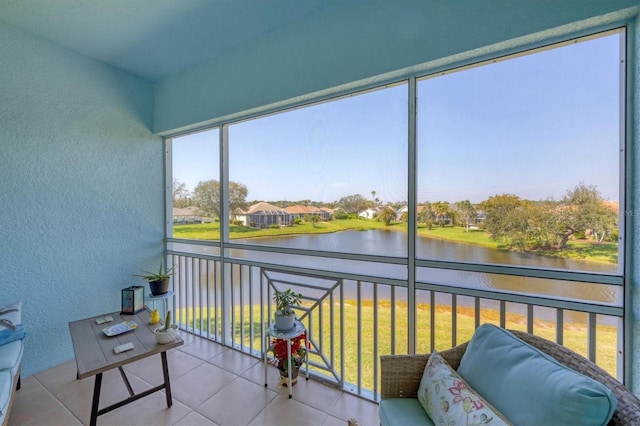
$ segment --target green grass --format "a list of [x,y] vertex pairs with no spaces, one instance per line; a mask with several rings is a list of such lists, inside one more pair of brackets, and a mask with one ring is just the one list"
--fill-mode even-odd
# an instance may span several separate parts
[[[395,329],[392,329],[391,306],[389,301],[382,300],[377,303],[377,326],[374,330],[374,309],[372,301],[363,301],[360,314],[360,323],[358,323],[358,313],[356,301],[345,301],[344,315],[345,357],[345,380],[350,383],[358,383],[357,371],[361,369],[362,386],[367,389],[373,389],[374,381],[374,365],[379,363],[379,355],[392,353],[391,343],[393,334],[395,338],[394,353],[407,353],[407,303],[395,303]],[[597,325],[596,329],[597,337],[597,364],[615,377],[617,357],[617,332],[614,326]],[[563,333],[565,346],[585,356],[587,355],[587,332],[586,319],[575,313],[575,319],[565,322]],[[435,350],[444,350],[452,346],[452,316],[451,307],[439,305],[435,307]],[[417,330],[417,353],[427,353],[431,351],[430,344],[431,308],[429,304],[418,304],[416,323],[420,325]],[[249,348],[250,342],[249,331],[252,326],[254,334],[253,348],[260,351],[260,323],[249,324],[249,307],[245,307],[244,315],[245,323],[240,323],[240,308],[235,309],[235,342],[240,343],[240,330],[244,328],[244,346]],[[470,339],[475,329],[475,308],[457,306],[457,335],[459,344]],[[534,333],[555,342],[556,322],[537,319],[534,322]],[[526,317],[518,314],[506,313],[506,328],[526,331]],[[339,336],[341,332],[339,310],[336,309],[336,317],[333,323],[336,339],[335,346],[335,365],[339,370],[340,362]],[[197,309],[177,311],[178,321],[191,323],[195,315],[198,329],[201,312]],[[499,325],[499,311],[490,309],[482,309],[480,313],[481,323],[491,323]],[[323,332],[328,333],[330,329],[329,306],[324,304]],[[320,337],[320,324],[316,315],[312,332],[317,342]],[[361,362],[358,366],[358,330],[361,330]],[[211,331],[213,332],[213,318],[216,312],[212,309],[209,313],[211,317],[204,317],[204,322],[211,320]],[[253,305],[255,321],[259,321],[259,305]],[[324,342],[325,356],[329,356],[329,342],[327,336]],[[373,338],[375,329],[378,333],[378,341],[376,346]],[[320,362],[320,357],[312,356],[316,361]]]
[[[385,228],[384,223],[370,220],[347,219],[345,220],[336,220],[325,222],[318,222],[315,226],[310,223],[304,222],[298,225],[286,226],[276,229],[271,228],[259,229],[249,227],[230,225],[230,239],[267,237],[295,235],[320,234],[351,230],[364,231],[372,229],[382,229],[384,228],[392,230],[396,229],[406,231],[406,226],[402,224],[395,224]],[[174,225],[173,229],[174,237],[177,238],[211,240],[215,240],[220,238],[220,223],[204,223],[202,224]]]
[[[607,242],[603,243],[581,240],[570,240],[565,250],[538,250],[531,252],[538,255],[561,258],[584,260],[606,263],[617,264],[618,256],[618,244]],[[445,240],[482,246],[498,250],[506,250],[505,246],[496,241],[491,239],[490,235],[484,230],[473,229],[466,233],[465,228],[459,227],[446,226],[444,227],[435,227],[429,231],[423,227],[418,227],[418,235]]]

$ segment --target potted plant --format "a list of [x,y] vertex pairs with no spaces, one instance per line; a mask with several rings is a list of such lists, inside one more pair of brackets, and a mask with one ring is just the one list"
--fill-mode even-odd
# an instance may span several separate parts
[[[300,335],[291,339],[291,364],[292,368],[291,375],[291,384],[292,386],[296,384],[300,366],[301,367],[307,356],[308,345],[305,332]],[[279,369],[281,379],[281,383],[284,387],[288,385],[288,367],[287,340],[280,338],[273,338],[272,343],[271,350],[274,356],[273,364]]]
[[162,344],[167,344],[175,340],[178,334],[177,329],[177,325],[171,325],[171,311],[169,310],[166,315],[164,326],[159,327],[154,330],[155,335],[157,343]]
[[173,274],[173,267],[168,269],[164,270],[162,261],[157,272],[142,271],[145,273],[142,275],[134,275],[145,279],[149,284],[150,290],[152,295],[156,296],[164,294],[168,292],[169,288],[169,279]]
[[292,329],[295,325],[295,312],[292,308],[293,305],[299,306],[302,299],[302,293],[295,293],[290,289],[281,292],[276,290],[273,299],[276,305],[275,320],[275,328],[282,331],[287,331]]

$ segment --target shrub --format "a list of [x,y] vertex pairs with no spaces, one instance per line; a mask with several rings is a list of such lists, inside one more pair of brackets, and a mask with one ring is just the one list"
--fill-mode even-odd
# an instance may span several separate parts
[[269,228],[274,229],[278,229],[281,227],[277,224],[271,224],[269,227]]

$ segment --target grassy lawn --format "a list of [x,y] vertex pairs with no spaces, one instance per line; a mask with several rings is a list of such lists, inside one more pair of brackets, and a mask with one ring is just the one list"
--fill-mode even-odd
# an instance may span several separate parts
[[[357,301],[345,301],[344,319],[345,353],[345,380],[350,383],[357,383],[358,367],[361,371],[362,387],[373,390],[374,370],[374,363],[378,363],[380,355],[393,353],[391,349],[392,334],[395,339],[394,353],[407,353],[407,307],[405,303],[396,303],[395,312],[395,330],[392,329],[390,301],[380,301],[377,306],[377,327],[374,328],[374,308],[371,301],[362,302],[361,323],[358,324]],[[597,330],[597,364],[615,377],[617,357],[617,335],[615,326],[598,325]],[[451,306],[435,306],[435,349],[444,350],[452,346],[452,317]],[[566,322],[564,328],[564,345],[586,357],[587,328],[584,322]],[[418,304],[417,309],[417,353],[430,353],[430,304]],[[249,324],[249,307],[244,308],[244,324],[240,323],[240,307],[235,310],[235,342],[240,343],[240,330],[244,328],[244,346],[250,347],[249,327],[253,327],[254,335],[253,347],[257,350],[261,348],[259,323]],[[457,326],[458,344],[471,338],[475,329],[475,309],[458,306],[457,311]],[[534,322],[534,333],[555,342],[556,322],[537,319]],[[509,313],[506,316],[506,328],[526,331],[526,316]],[[481,323],[491,323],[499,325],[499,312],[491,309],[482,309],[480,313]],[[191,324],[194,314],[198,324],[200,320],[200,311],[196,310],[179,310],[177,320]],[[333,322],[336,339],[336,349],[335,368],[339,369],[340,363],[339,334],[341,333],[339,315]],[[316,342],[320,340],[320,326],[316,315],[312,333]],[[326,334],[330,329],[330,319],[328,314],[323,317],[323,327]],[[361,329],[360,365],[358,365],[358,329]],[[324,338],[325,356],[329,356],[329,335]],[[213,332],[213,317],[216,313],[211,309],[209,318]],[[258,321],[259,305],[253,305],[254,314]],[[322,363],[319,356],[311,356],[312,360]],[[374,330],[377,330],[377,346],[374,340]],[[325,303],[324,310],[328,313],[329,306]]]
[[[577,259],[617,264],[618,254],[618,244],[609,242],[598,243],[582,240],[572,240],[567,243],[567,248],[563,250],[539,250],[532,253],[545,256],[573,259]],[[435,227],[429,230],[424,227],[418,227],[418,235],[431,238],[435,238],[457,242],[478,245],[498,250],[506,250],[505,246],[491,239],[490,235],[486,231],[477,229],[472,229],[467,233],[465,228],[459,227],[446,226],[444,227]]]
[[[230,239],[268,237],[307,234],[319,234],[330,233],[348,230],[365,231],[371,229],[381,229],[386,228],[406,231],[406,226],[403,224],[395,224],[385,228],[384,223],[370,220],[347,219],[345,220],[336,220],[325,222],[318,222],[315,226],[310,223],[304,222],[298,225],[287,226],[276,229],[271,228],[259,229],[249,227],[230,225]],[[202,224],[174,225],[173,229],[174,237],[178,238],[212,240],[220,239],[220,230],[219,223],[204,223]]]

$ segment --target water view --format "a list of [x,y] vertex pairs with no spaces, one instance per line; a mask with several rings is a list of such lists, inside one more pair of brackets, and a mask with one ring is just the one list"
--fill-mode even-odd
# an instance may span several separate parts
[[[621,295],[616,286],[570,282],[527,277],[425,268],[419,268],[417,280],[427,283],[443,283],[474,288],[504,290],[574,299],[596,301],[607,303],[619,303]],[[611,274],[617,272],[617,264],[551,257],[501,250],[437,239],[418,237],[416,251],[423,254],[426,259],[448,261],[498,264]],[[378,230],[364,231],[347,231],[328,234],[302,235],[279,237],[266,237],[258,239],[233,239],[234,243],[256,244],[289,248],[380,255],[381,247],[390,256],[407,256],[407,233]],[[335,271],[401,279],[407,279],[406,267],[379,263],[285,255],[277,253],[242,250],[231,250],[231,256],[269,263],[303,267],[320,270]]]

